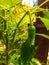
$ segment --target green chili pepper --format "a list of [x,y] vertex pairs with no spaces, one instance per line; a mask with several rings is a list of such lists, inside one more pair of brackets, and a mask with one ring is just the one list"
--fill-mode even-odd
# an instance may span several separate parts
[[36,48],[35,50],[35,45],[32,45],[32,41],[34,40],[35,36],[35,32],[36,30],[34,26],[30,25],[29,24],[28,31],[28,39],[22,44],[21,49],[21,57],[23,64],[23,65],[27,65],[28,62],[30,62],[30,60],[34,57],[35,53],[34,55]]

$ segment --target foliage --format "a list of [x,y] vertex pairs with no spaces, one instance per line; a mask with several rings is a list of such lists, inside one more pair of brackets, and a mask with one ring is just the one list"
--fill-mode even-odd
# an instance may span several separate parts
[[16,4],[20,2],[21,4],[21,0],[4,0],[6,1],[2,0],[3,1],[0,0],[0,5],[2,5],[11,7],[16,5]]
[[40,18],[42,21],[43,23],[44,21],[45,26],[47,29],[48,31],[49,29],[49,19],[40,17]]
[[[36,18],[38,18],[36,15],[37,12],[41,11],[46,12],[46,14],[44,13],[43,12],[44,16],[43,18],[41,17],[39,17],[42,21],[47,29],[48,31],[49,29],[49,24],[48,26],[49,20],[48,22],[49,19],[48,18],[49,16],[46,11],[48,11],[42,8],[39,8],[41,5],[40,6],[36,8],[25,5],[27,4],[22,5],[21,2],[21,0],[14,0],[16,1],[12,0],[6,0],[4,1],[5,0],[0,1],[0,2],[0,63],[5,63],[6,65],[10,65],[12,63],[15,65],[28,65],[29,64],[30,65],[35,64],[36,65],[40,65],[38,60],[34,59],[35,51],[36,53],[37,46],[35,46],[35,39],[36,31],[35,33],[36,30],[34,26],[32,25],[35,21],[36,23]],[[36,34],[44,37],[48,39],[49,39],[49,36],[48,36],[44,34],[38,34],[40,33]],[[42,5],[46,3],[48,0],[45,0],[47,1],[42,4]],[[29,26],[27,25],[30,24]],[[47,18],[46,16],[47,15]]]

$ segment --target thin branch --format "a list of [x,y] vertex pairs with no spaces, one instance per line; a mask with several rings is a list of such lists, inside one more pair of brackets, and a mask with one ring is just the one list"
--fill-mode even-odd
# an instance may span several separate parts
[[49,39],[49,36],[45,34],[39,33],[37,33],[35,34],[43,37]]
[[[27,11],[20,20],[18,24],[15,26],[18,28],[18,27],[26,15],[27,13],[28,15],[28,11]],[[13,36],[12,43],[14,43],[14,39],[16,34],[16,30],[18,29],[16,29],[15,28]]]
[[33,10],[32,15],[33,13],[34,12],[38,9],[49,1],[49,0],[47,0],[45,1],[38,6]]

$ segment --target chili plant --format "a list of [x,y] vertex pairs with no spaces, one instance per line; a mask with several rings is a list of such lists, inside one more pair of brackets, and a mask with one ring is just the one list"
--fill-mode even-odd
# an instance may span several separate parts
[[[40,8],[41,6],[47,2],[49,1],[47,0],[41,4],[37,7],[36,8],[28,6],[24,4],[23,6],[21,3],[22,2],[18,0],[17,2],[17,0],[13,1],[15,0],[11,1],[13,0],[9,1],[10,0],[6,1],[2,0],[0,4],[0,62],[1,64],[5,64],[8,65],[9,63],[9,65],[13,63],[15,65],[35,65],[33,64],[37,65],[41,65],[39,61],[38,60],[34,58],[36,50],[36,49],[39,47],[35,45],[35,35],[39,35],[44,37],[48,39],[49,39],[49,36],[44,34],[36,33],[36,29],[34,25],[33,24],[35,21],[36,23],[36,18],[40,18],[44,24],[48,31],[49,29],[49,24],[48,26],[49,22],[49,17],[48,19],[49,15],[49,10],[47,9]],[[40,11],[42,11],[44,15],[44,17],[37,17],[36,13]],[[4,1],[4,5],[3,3]]]

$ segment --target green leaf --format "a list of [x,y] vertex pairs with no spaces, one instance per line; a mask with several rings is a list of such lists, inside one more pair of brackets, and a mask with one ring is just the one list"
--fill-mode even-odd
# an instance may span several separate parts
[[32,65],[41,65],[41,63],[39,62],[40,61],[34,58],[32,60]]
[[4,53],[5,50],[1,47],[0,48],[0,54]]
[[46,18],[49,19],[49,13],[45,11],[43,11],[43,15],[45,19]]
[[42,17],[40,17],[41,20],[44,24],[47,29],[48,31],[49,29],[49,19]]
[[0,14],[1,16],[5,16],[5,10],[0,7]]
[[20,0],[0,0],[0,5],[4,5],[2,6],[7,5],[14,6],[18,3],[22,1]]

